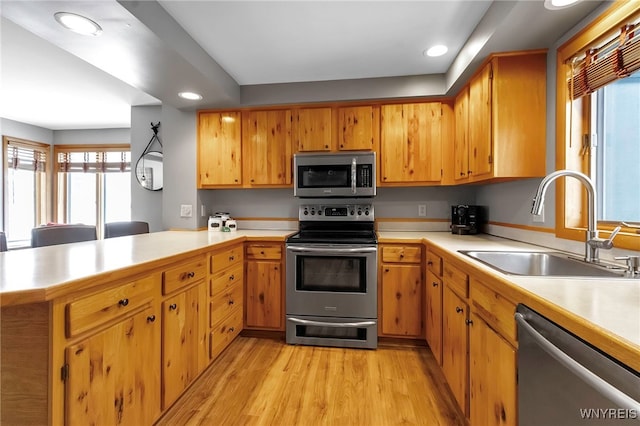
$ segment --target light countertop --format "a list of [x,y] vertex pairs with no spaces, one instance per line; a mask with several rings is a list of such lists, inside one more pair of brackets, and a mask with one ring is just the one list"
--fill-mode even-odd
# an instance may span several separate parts
[[0,306],[49,300],[59,293],[60,288],[97,276],[110,274],[135,266],[143,266],[189,252],[211,249],[220,244],[244,241],[248,236],[250,240],[269,239],[283,240],[293,231],[263,230],[242,230],[234,232],[185,231],[168,231],[77,243],[11,251],[0,253]]

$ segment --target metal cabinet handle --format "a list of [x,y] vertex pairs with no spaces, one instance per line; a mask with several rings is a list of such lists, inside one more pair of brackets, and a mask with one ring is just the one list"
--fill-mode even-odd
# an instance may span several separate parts
[[433,266],[433,262],[431,261],[427,261],[427,265],[432,266]]
[[119,305],[124,307],[128,305],[129,304],[129,300],[126,298],[121,300],[118,303]]
[[230,275],[229,278],[230,281],[232,281],[236,278],[235,277],[234,275]]
[[536,342],[544,351],[588,384],[608,398],[614,406],[623,407],[640,411],[640,403],[619,390],[601,378],[569,356],[548,340],[526,321],[525,316],[519,312],[515,314],[515,320]]
[[234,327],[230,327],[228,330],[229,334],[230,333],[235,331],[235,328]]
[[193,278],[195,276],[195,272],[190,272],[186,275],[190,278]]
[[468,319],[464,322],[468,325],[473,325],[473,320],[469,319]]
[[151,315],[147,317],[147,322],[151,323],[155,321],[156,318],[155,315]]
[[438,283],[436,282],[432,282],[432,286],[434,287],[438,287]]
[[233,305],[234,304],[234,300],[232,299],[231,298],[228,302],[229,305]]
[[170,304],[169,307],[170,312],[171,310],[175,310],[177,309],[177,305],[174,303],[175,304]]
[[459,307],[456,307],[456,313],[460,313],[463,312],[463,309]]

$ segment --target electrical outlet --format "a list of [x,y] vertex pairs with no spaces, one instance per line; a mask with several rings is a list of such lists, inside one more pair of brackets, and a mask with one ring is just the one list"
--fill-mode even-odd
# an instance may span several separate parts
[[192,205],[186,205],[182,204],[180,210],[180,217],[192,217]]
[[422,204],[420,205],[418,205],[418,216],[421,217],[426,217],[427,213],[426,205]]
[[202,203],[201,208],[201,217],[205,217],[206,216],[205,207]]
[[545,216],[544,211],[545,213],[544,204],[542,207],[541,214],[539,215],[532,215],[532,222],[537,223],[544,223],[545,219]]

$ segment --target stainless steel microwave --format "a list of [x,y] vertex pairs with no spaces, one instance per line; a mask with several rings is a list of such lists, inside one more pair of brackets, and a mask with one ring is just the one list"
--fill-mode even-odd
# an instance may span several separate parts
[[358,151],[346,153],[299,153],[294,155],[294,196],[305,198],[343,197],[372,197],[376,195],[375,152],[362,152]]

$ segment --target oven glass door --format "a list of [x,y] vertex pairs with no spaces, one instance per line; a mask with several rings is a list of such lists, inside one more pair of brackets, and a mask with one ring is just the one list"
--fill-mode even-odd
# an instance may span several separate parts
[[296,257],[296,291],[316,291],[367,293],[367,278],[366,273],[367,263],[367,259],[364,255],[358,257],[320,256],[300,255]]

